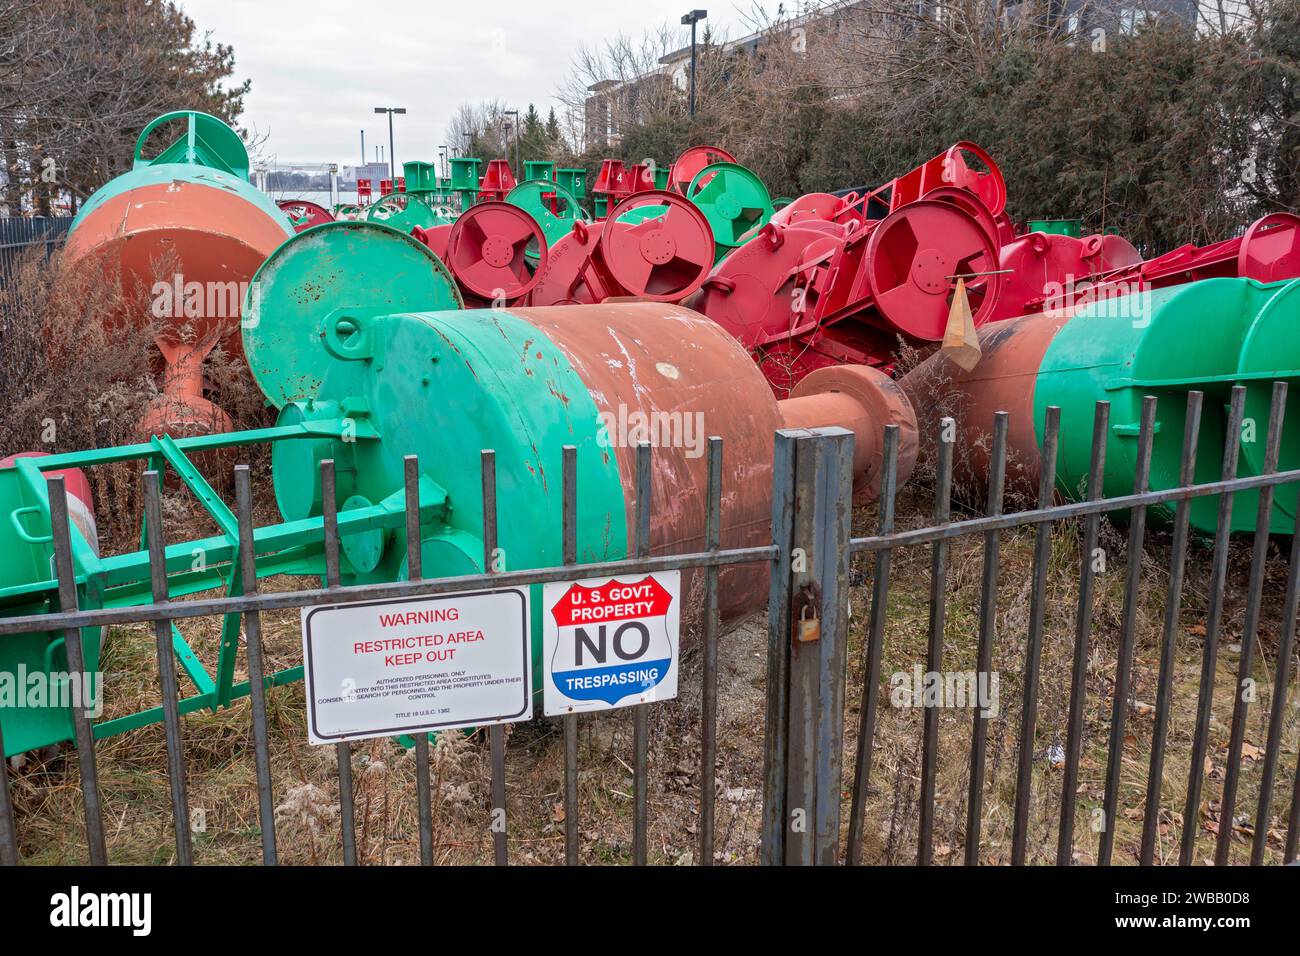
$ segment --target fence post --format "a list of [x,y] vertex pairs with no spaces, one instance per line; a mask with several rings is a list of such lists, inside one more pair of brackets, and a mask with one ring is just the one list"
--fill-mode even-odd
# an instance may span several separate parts
[[783,552],[774,566],[769,616],[768,724],[765,785],[763,863],[834,865],[839,855],[850,528],[851,523],[853,434],[842,427],[778,432],[773,513],[774,544]]
[[785,789],[788,691],[790,593],[795,474],[795,452],[797,431],[781,430],[775,434],[772,504],[772,541],[778,552],[771,566],[768,608],[768,655],[765,721],[764,785],[760,861],[764,866],[780,865],[784,858]]

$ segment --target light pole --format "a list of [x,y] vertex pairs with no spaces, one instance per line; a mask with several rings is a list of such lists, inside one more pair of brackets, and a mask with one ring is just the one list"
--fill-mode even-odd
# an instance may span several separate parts
[[440,164],[439,177],[447,177],[447,167],[448,145],[442,145],[439,147],[440,155]]
[[522,174],[520,164],[520,123],[518,110],[503,111],[503,115],[514,116],[515,143],[515,175],[517,179],[522,179]]
[[691,29],[691,38],[689,112],[690,116],[694,117],[696,110],[696,26],[698,22],[707,19],[707,10],[696,9],[682,16],[681,21],[682,25],[689,25]]
[[373,111],[377,114],[388,113],[388,121],[390,137],[389,156],[389,161],[394,165],[390,172],[390,179],[395,182],[396,177],[395,172],[395,153],[393,147],[393,114],[404,114],[407,112],[405,108],[381,107],[376,107]]

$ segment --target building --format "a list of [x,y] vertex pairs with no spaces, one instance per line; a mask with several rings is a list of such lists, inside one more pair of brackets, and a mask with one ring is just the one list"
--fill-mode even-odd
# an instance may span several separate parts
[[1105,35],[1132,33],[1139,29],[1160,23],[1175,23],[1195,26],[1197,17],[1197,0],[1065,0],[1062,27],[1067,33],[1077,35],[1085,40],[1100,41]]
[[372,162],[361,165],[345,165],[341,167],[340,180],[340,187],[354,188],[358,179],[370,179],[376,189],[379,182],[390,178],[389,165],[385,162]]
[[[691,48],[688,44],[661,56],[653,69],[630,80],[603,80],[588,87],[589,96],[585,104],[585,125],[587,146],[616,146],[621,139],[622,117],[641,115],[640,107],[647,98],[662,98],[670,89],[684,93],[689,89]],[[791,17],[785,15],[783,7],[778,8],[778,19],[770,29],[756,32],[718,44],[723,54],[746,54],[752,57],[766,44],[780,40],[788,42],[795,53],[806,52],[810,36],[828,35],[848,12],[865,5],[869,0],[858,2],[822,6]]]
[[[1103,50],[1107,36],[1132,32],[1155,23],[1197,24],[1197,0],[1024,0],[1000,5],[1001,15],[1008,20],[1036,14],[1056,21],[1061,32],[1091,43],[1094,49]],[[641,107],[647,97],[662,97],[668,89],[684,92],[689,88],[691,49],[689,44],[663,55],[653,69],[630,80],[604,80],[589,86],[585,107],[585,126],[587,146],[617,147],[625,117],[642,115]],[[756,55],[767,43],[786,42],[795,53],[805,53],[814,45],[832,38],[854,18],[866,14],[876,18],[889,15],[871,12],[881,6],[878,0],[857,0],[853,2],[826,4],[787,18],[782,5],[771,28],[721,43],[723,53],[745,53],[761,64]],[[917,9],[937,19],[943,16],[945,5],[935,0],[914,0]]]

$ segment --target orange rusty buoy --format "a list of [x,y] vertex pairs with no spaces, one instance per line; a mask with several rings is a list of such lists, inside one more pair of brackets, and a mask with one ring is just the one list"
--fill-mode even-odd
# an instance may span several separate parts
[[[161,379],[163,394],[140,423],[142,432],[192,433],[230,430],[230,418],[203,397],[202,361],[218,343],[239,355],[241,311],[251,278],[266,257],[295,232],[287,216],[249,182],[249,158],[236,132],[215,117],[191,110],[162,115],[146,126],[136,143],[133,169],[107,183],[86,202],[70,228],[65,254],[71,263],[85,262],[117,270],[124,289],[149,289],[152,315],[122,315],[123,322],[160,321],[156,342],[164,368]],[[141,155],[148,137],[167,122],[185,120],[187,132],[149,160]]]

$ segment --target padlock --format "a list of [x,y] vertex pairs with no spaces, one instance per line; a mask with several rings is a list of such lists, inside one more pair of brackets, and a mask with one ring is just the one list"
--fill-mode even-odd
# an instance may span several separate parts
[[815,616],[811,618],[806,617],[809,607],[806,602],[801,609],[796,633],[798,641],[804,643],[818,641],[820,637],[820,619]]

